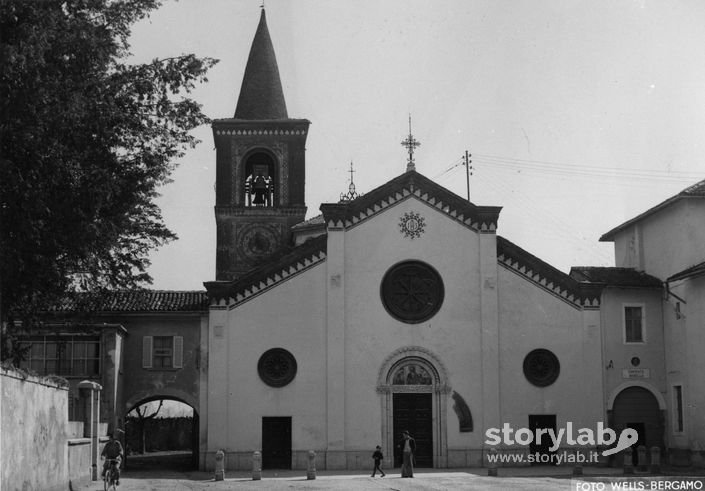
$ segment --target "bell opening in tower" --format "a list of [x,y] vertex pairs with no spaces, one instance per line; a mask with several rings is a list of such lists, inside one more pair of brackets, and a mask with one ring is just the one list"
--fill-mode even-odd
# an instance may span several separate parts
[[269,154],[262,152],[257,152],[248,157],[246,162],[245,169],[246,178],[245,183],[246,206],[251,207],[274,207],[276,202],[275,188],[274,184],[275,180],[275,163],[273,158]]

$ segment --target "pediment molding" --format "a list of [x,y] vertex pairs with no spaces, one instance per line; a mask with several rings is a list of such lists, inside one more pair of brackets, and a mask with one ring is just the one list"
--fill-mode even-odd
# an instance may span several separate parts
[[478,206],[460,197],[418,173],[414,171],[409,171],[357,199],[350,202],[320,205],[327,227],[332,230],[345,230],[354,227],[385,210],[413,197],[438,210],[457,222],[479,233],[496,233],[498,217],[501,207]]

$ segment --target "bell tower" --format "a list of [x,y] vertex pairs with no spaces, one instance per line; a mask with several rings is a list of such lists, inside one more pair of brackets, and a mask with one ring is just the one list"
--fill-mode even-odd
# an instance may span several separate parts
[[305,119],[292,119],[288,116],[276,59],[266,22],[265,12],[263,8],[248,58],[235,113],[233,118],[214,120],[212,126],[216,149],[216,198],[215,213],[217,230],[216,281],[235,280],[254,267],[265,261],[276,251],[290,244],[292,226],[304,220],[306,212],[305,197],[305,145],[310,122]]

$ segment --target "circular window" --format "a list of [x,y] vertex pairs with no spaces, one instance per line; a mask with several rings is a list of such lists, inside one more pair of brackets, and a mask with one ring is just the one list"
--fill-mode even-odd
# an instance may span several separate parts
[[292,354],[283,348],[275,348],[267,351],[260,357],[258,364],[258,372],[261,379],[268,385],[274,387],[282,387],[290,383],[295,377],[297,370],[297,365],[296,360]]
[[524,374],[528,381],[534,385],[540,387],[545,387],[554,383],[559,376],[560,368],[560,364],[557,357],[550,351],[546,349],[535,349],[528,354],[524,359],[523,368]]
[[408,261],[393,266],[385,275],[382,281],[381,290],[382,302],[389,313],[398,320],[408,323],[419,323],[429,319],[438,312],[442,304],[444,296],[444,287],[441,277],[430,265],[417,261]]

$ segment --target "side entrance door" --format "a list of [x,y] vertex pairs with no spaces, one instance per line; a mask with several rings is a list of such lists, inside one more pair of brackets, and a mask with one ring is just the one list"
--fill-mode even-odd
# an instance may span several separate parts
[[[530,453],[533,455],[539,454],[547,461],[533,462],[532,465],[545,465],[549,464],[554,465],[557,463],[549,456],[554,453],[549,450],[552,445],[552,439],[547,433],[543,433],[541,439],[541,443],[538,445],[535,438],[530,445]],[[556,415],[529,415],[529,428],[535,436],[537,429],[552,429],[555,435],[556,427]]]
[[402,462],[402,453],[403,449],[400,445],[402,432],[407,430],[414,439],[416,446],[415,467],[433,467],[433,443],[432,420],[432,393],[400,393],[393,395],[393,434],[395,439],[394,444],[394,467],[400,467]]
[[291,469],[292,451],[291,428],[291,417],[262,417],[262,469]]

